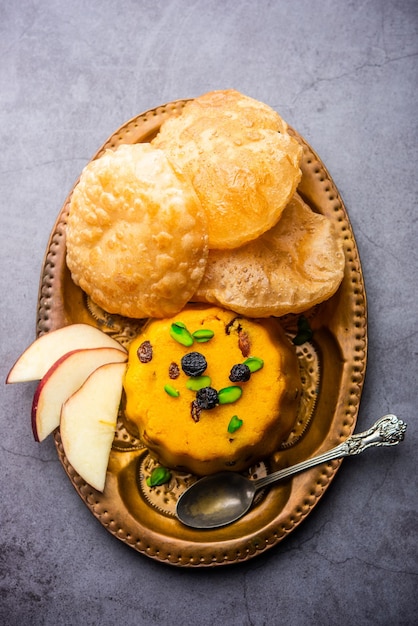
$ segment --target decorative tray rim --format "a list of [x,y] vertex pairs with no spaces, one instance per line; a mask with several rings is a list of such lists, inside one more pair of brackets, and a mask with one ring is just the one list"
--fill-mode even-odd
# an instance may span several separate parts
[[[75,489],[92,513],[110,533],[139,552],[170,565],[190,567],[211,567],[245,561],[276,545],[298,526],[312,510],[331,483],[340,465],[341,459],[313,469],[292,479],[292,493],[299,495],[289,497],[281,511],[275,516],[271,514],[261,527],[255,523],[251,526],[256,514],[250,513],[244,536],[236,536],[226,529],[208,533],[207,531],[172,530],[180,521],[165,518],[162,529],[151,528],[148,520],[138,523],[129,510],[113,510],[120,487],[110,468],[105,491],[101,493],[95,491],[76,474],[65,457],[58,428],[54,435],[58,457]],[[367,302],[359,254],[347,212],[342,199],[326,167],[308,143],[294,129],[289,128],[290,133],[298,139],[303,147],[302,171],[304,176],[298,190],[313,209],[328,215],[335,222],[339,235],[343,238],[346,267],[340,298],[324,305],[330,320],[327,331],[338,338],[338,348],[341,353],[341,379],[335,401],[334,416],[330,423],[330,430],[324,440],[319,441],[315,451],[320,452],[339,443],[353,433],[356,423],[364,381],[367,357]],[[66,317],[62,281],[62,274],[65,263],[65,223],[71,191],[53,226],[44,257],[39,288],[36,331],[38,336],[72,322]],[[97,158],[108,148],[113,148],[122,143],[149,141],[163,120],[170,116],[179,114],[188,100],[176,100],[134,117],[121,126],[102,146],[92,159]]]

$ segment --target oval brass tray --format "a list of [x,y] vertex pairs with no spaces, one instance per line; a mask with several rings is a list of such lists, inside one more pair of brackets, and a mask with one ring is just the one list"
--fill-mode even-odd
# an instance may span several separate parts
[[[263,492],[249,514],[230,526],[208,531],[193,530],[182,525],[173,515],[176,496],[194,477],[175,474],[169,485],[152,490],[144,488],[144,478],[152,467],[152,461],[141,444],[126,433],[120,421],[111,453],[105,491],[99,494],[77,475],[65,457],[58,428],[54,436],[59,458],[75,489],[93,514],[110,533],[137,551],[159,561],[178,566],[195,567],[221,566],[247,560],[278,544],[305,519],[329,486],[342,461],[333,461],[296,476]],[[297,132],[290,130],[303,147],[302,178],[298,191],[312,209],[327,216],[333,221],[344,244],[346,263],[344,279],[337,293],[330,300],[307,313],[314,333],[313,340],[298,349],[304,383],[305,404],[294,432],[278,452],[252,471],[253,475],[290,465],[336,446],[354,431],[364,379],[367,353],[367,322],[366,297],[358,251],[344,204],[328,172],[317,155]],[[65,226],[70,194],[60,212],[49,239],[42,270],[39,293],[37,323],[38,335],[72,323],[83,322],[98,326],[127,345],[142,323],[108,315],[91,305],[83,293],[72,281],[65,262]],[[179,114],[187,101],[179,100],[146,112],[125,123],[108,139],[95,156],[120,144],[151,141],[166,117]],[[295,320],[290,316],[280,321],[290,335],[295,332]]]

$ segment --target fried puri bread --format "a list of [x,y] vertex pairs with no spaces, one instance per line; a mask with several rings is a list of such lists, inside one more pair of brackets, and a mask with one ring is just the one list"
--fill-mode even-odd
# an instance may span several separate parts
[[176,163],[190,179],[207,215],[208,223],[209,249],[231,249],[255,239],[275,224],[295,191],[301,177],[300,164],[302,149],[297,140],[289,135],[286,122],[271,108],[234,90],[210,92],[188,103],[179,117],[169,119],[162,124],[160,131],[152,143],[165,151],[169,159]]
[[99,158],[89,163],[84,169],[71,197],[68,220],[66,228],[67,263],[74,281],[100,306],[108,312],[135,318],[153,317],[160,318],[176,314],[186,303],[195,291],[203,275],[207,258],[207,230],[205,214],[189,180],[167,158],[163,151],[148,144],[122,145],[115,150],[108,150]]
[[193,300],[216,304],[249,317],[281,316],[290,313],[300,313],[329,298],[336,292],[343,278],[344,262],[343,244],[334,231],[333,225],[327,217],[313,212],[299,195],[295,194],[275,226],[256,240],[235,250],[228,251],[210,250],[205,274]]

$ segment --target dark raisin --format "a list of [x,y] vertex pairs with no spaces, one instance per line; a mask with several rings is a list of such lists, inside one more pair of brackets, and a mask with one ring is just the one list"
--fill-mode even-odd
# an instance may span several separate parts
[[197,423],[200,419],[201,409],[198,405],[197,401],[193,400],[191,404],[191,416],[193,420]]
[[180,370],[178,365],[174,362],[172,362],[169,367],[169,378],[173,380],[177,379],[180,374]]
[[191,376],[199,376],[203,374],[207,367],[207,363],[205,357],[201,353],[197,352],[190,352],[183,356],[181,360],[181,365],[183,370],[186,375]]
[[249,380],[251,375],[251,371],[247,364],[235,364],[231,369],[230,373],[229,378],[231,382],[245,382]]
[[150,341],[145,341],[140,344],[140,345],[137,351],[138,358],[141,363],[147,363],[151,361],[153,356],[152,347]]
[[197,391],[196,398],[197,405],[202,409],[213,409],[218,403],[218,393],[214,388],[210,387],[205,387]]

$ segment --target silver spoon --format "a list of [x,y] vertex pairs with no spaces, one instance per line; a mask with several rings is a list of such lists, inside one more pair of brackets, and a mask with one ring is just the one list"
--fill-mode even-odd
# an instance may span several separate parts
[[394,415],[388,414],[377,420],[371,428],[364,432],[350,436],[347,440],[330,450],[326,452],[288,468],[283,469],[261,478],[253,480],[248,479],[240,474],[227,471],[204,477],[193,484],[180,496],[176,508],[176,515],[183,524],[198,529],[208,529],[224,526],[235,521],[244,515],[249,509],[258,490],[278,481],[317,465],[335,459],[359,454],[371,447],[395,445],[404,439],[406,424]]

